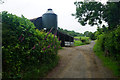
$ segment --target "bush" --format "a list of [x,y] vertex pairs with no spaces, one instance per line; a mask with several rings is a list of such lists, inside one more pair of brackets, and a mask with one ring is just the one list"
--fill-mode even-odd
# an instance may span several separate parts
[[82,43],[87,44],[91,43],[90,42],[90,41],[89,37],[80,37],[80,41],[81,39]]
[[98,36],[97,43],[99,43],[100,47],[101,50],[104,51],[104,45],[105,35],[103,34],[101,34]]
[[105,51],[105,55],[110,56],[112,56],[116,59],[120,59],[120,53],[119,55],[120,49],[120,25],[116,30],[106,33],[104,33],[98,36],[97,43],[99,43],[102,51]]
[[[3,73],[3,78],[22,78],[26,76],[26,74],[31,72],[36,70],[36,71],[40,72],[39,70],[42,66],[43,64],[53,64],[57,61],[55,61],[57,58],[57,52],[60,46],[60,43],[55,35],[53,35],[49,32],[50,33],[46,33],[43,31],[39,31],[37,28],[36,30],[34,24],[23,16],[21,17],[19,17],[15,15],[10,14],[6,12],[2,12],[2,20],[2,55],[3,61],[2,59]],[[50,66],[46,67],[49,68]],[[52,66],[54,65],[50,65]]]
[[104,35],[106,36],[104,46],[105,46],[105,50],[108,50],[110,55],[115,57],[117,59],[120,54],[119,55],[120,49],[120,26],[115,30],[114,31],[107,33],[109,34]]
[[74,46],[78,46],[85,45],[84,43],[81,42],[83,41],[75,40],[74,41]]
[[104,33],[100,34],[97,38],[96,44],[95,44],[93,49],[97,56],[102,60],[104,65],[113,71],[114,75],[116,76],[120,76],[120,66],[119,68],[120,64],[120,25],[118,28],[110,32],[111,31]]
[[[97,40],[95,45],[94,45],[93,49],[95,53],[102,61],[103,65],[111,70],[115,76],[119,77],[120,75],[120,70],[119,72],[120,69],[119,65],[119,61],[117,61],[112,57],[105,57],[104,54],[105,54],[104,51],[102,51],[101,47],[101,43],[97,42],[100,40]],[[103,36],[103,35],[102,34],[102,36]]]

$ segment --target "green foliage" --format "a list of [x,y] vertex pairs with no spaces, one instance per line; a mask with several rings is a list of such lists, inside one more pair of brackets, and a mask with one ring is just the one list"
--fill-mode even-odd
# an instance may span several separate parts
[[82,43],[87,44],[91,43],[90,42],[90,41],[89,37],[80,37],[80,41],[81,39]]
[[83,41],[77,40],[74,41],[74,46],[79,46],[84,45],[86,44],[81,42]]
[[105,51],[105,55],[107,56],[111,56],[115,58],[113,59],[119,60],[120,58],[120,53],[119,55],[120,49],[120,25],[116,30],[106,33],[101,34],[98,36],[97,43],[99,43],[99,45],[102,51]]
[[[119,72],[120,67],[119,66],[119,62],[113,59],[113,57],[106,57],[104,56],[105,54],[101,47],[101,43],[100,42],[102,41],[98,40],[97,40],[95,45],[94,45],[93,49],[95,53],[102,61],[104,66],[105,66],[111,70],[112,70],[113,74],[116,76],[120,76],[120,70]],[[103,39],[103,35],[99,35],[102,37]]]
[[100,34],[97,39],[97,43],[99,43],[99,46],[102,51],[104,51],[104,42],[105,38],[104,34]]
[[102,25],[102,23],[104,23],[103,21],[107,22],[109,26],[108,27],[109,30],[111,30],[117,27],[118,24],[119,26],[120,22],[120,14],[119,16],[120,12],[120,2],[108,2],[107,4],[103,4],[100,2],[77,2],[73,3],[76,5],[76,13],[71,15],[76,16],[74,17],[78,18],[78,21],[81,25],[86,26],[84,25],[88,24],[92,26],[97,25],[98,27]]
[[57,29],[63,33],[76,37],[79,36],[83,36],[90,37],[91,40],[95,40],[96,39],[95,35],[96,34],[88,31],[84,32],[84,34],[75,32],[74,31],[70,31],[65,29],[65,30],[61,28],[59,28]]
[[106,35],[104,43],[105,49],[106,50],[108,50],[110,55],[111,55],[120,60],[120,53],[119,55],[120,49],[120,26],[115,30],[106,34],[105,33],[105,37]]
[[84,36],[84,34],[72,31],[66,30],[65,28],[65,30],[61,28],[59,28],[57,29],[63,33],[76,37],[74,36]]
[[108,23],[109,27],[108,26],[109,30],[113,30],[113,28],[117,28],[117,25],[120,25],[120,14],[119,16],[120,12],[120,1],[118,2],[107,2],[106,6],[105,4],[105,10],[104,8],[103,15],[104,21],[106,21]]
[[79,19],[78,20],[78,21],[81,25],[85,26],[87,24],[92,25],[90,26],[102,24],[102,20],[101,19],[104,7],[102,3],[98,2],[76,2],[74,3],[76,6],[76,13],[72,15],[74,16]]
[[75,46],[79,46],[87,44],[91,43],[90,42],[90,41],[89,37],[73,37],[78,40],[74,40],[74,44]]
[[87,31],[85,31],[84,34],[85,36],[90,38],[91,40],[95,40],[96,39],[95,32],[94,33]]
[[[33,72],[39,73],[39,77],[41,75],[40,73],[44,70],[39,70],[41,69],[43,64],[50,64],[47,68],[48,71],[50,67],[55,66],[56,63],[57,65],[56,59],[57,61],[57,52],[60,46],[60,42],[58,41],[57,37],[50,33],[50,34],[43,32],[45,31],[39,31],[37,28],[36,30],[34,24],[23,16],[21,17],[19,17],[15,15],[10,14],[6,12],[2,12],[2,20],[2,55],[3,61],[2,59],[3,71],[3,78],[23,78],[27,76],[27,73],[32,73]],[[35,71],[35,69],[38,71],[38,72]],[[47,37],[46,39],[44,38]]]

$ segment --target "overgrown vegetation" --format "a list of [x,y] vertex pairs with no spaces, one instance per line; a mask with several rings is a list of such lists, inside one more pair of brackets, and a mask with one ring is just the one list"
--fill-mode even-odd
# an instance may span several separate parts
[[19,17],[15,15],[10,14],[6,12],[2,12],[1,16],[2,15],[2,52],[2,64],[3,72],[2,74],[3,78],[36,78],[45,76],[46,73],[50,70],[57,65],[59,57],[57,56],[57,52],[60,47],[60,43],[58,40],[56,35],[51,34],[51,31],[47,33],[43,32],[45,31],[39,31],[37,28],[36,30],[34,24],[23,16],[21,17]]
[[59,28],[57,29],[63,33],[70,35],[74,37],[90,37],[91,40],[96,40],[96,38],[95,33],[97,32],[92,33],[94,32],[85,31],[84,33],[80,33],[73,31],[66,30],[66,29]]
[[102,51],[106,52],[105,53],[105,56],[110,56],[115,57],[113,58],[119,61],[120,59],[120,53],[119,55],[120,49],[120,25],[118,28],[112,31],[109,31],[109,33],[107,32],[108,33],[103,33],[99,35],[98,34],[98,38],[97,41],[100,42],[98,43],[102,45],[100,46]]
[[75,41],[74,39],[74,44],[75,46],[79,46],[87,44],[91,43],[90,42],[90,41],[89,37],[74,37]]
[[97,39],[95,35],[96,33],[95,31],[94,33],[87,31],[85,31],[84,34],[84,36],[88,37],[92,40],[96,40]]
[[[95,45],[94,46],[93,51],[94,49],[95,54],[102,60],[104,66],[105,66],[111,70],[112,70],[112,71],[114,75],[119,77],[120,75],[120,70],[119,63],[120,65],[119,61],[115,60],[111,55],[111,57],[107,56],[105,56],[105,53],[102,49],[102,38],[101,40],[97,40]],[[102,36],[104,35],[99,35]]]
[[[108,2],[105,4],[100,3],[102,2],[92,2],[87,1],[83,2],[75,2],[76,8],[76,13],[71,15],[76,16],[74,17],[78,18],[78,21],[81,25],[86,26],[84,25],[88,24],[92,26],[97,25],[98,27],[98,28],[94,35],[97,39],[97,41],[94,47],[94,50],[96,54],[97,55],[102,59],[104,64],[112,70],[113,70],[113,71],[116,76],[120,76],[120,53],[119,55],[120,51],[120,14],[119,16],[120,12],[120,1],[118,2]],[[105,21],[108,25],[106,27],[104,24]],[[110,1],[112,0],[108,0]]]
[[62,32],[63,33],[73,36],[73,37],[78,36],[84,36],[84,34],[73,31],[68,31],[70,30],[59,28],[58,26],[58,30]]

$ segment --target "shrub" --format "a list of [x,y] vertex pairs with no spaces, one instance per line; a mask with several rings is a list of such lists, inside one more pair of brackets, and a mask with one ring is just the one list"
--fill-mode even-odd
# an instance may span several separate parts
[[83,41],[75,40],[74,41],[74,45],[77,46],[86,45],[83,43],[81,42]]
[[105,35],[103,34],[101,34],[98,36],[97,43],[99,43],[100,47],[101,50],[104,51],[104,45]]
[[105,56],[107,52],[107,55],[112,56],[116,59],[119,59],[120,57],[120,53],[119,55],[120,49],[120,25],[118,28],[110,32],[110,31],[106,33],[104,33],[98,36],[97,43],[99,43],[102,51],[105,51]]
[[117,56],[119,56],[120,54],[119,55],[120,49],[120,27],[117,28],[117,29],[113,31],[106,34],[105,37],[106,35],[104,46],[105,46],[105,50],[108,50],[110,55],[115,57],[117,60]]
[[87,44],[91,43],[90,42],[90,41],[89,37],[80,37],[80,41],[81,39],[82,43]]
[[6,12],[2,12],[2,20],[2,55],[3,61],[2,59],[3,73],[3,78],[21,78],[25,77],[25,74],[31,72],[33,71],[31,70],[37,69],[37,70],[44,64],[53,64],[57,58],[57,52],[60,46],[60,42],[58,40],[56,36],[50,33],[46,33],[43,31],[39,31],[37,28],[36,30],[34,24],[23,16],[21,17],[19,17],[15,15],[10,14]]

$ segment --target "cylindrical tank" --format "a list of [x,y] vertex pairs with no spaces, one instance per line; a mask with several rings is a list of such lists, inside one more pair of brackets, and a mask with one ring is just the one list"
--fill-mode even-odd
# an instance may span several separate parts
[[57,15],[51,10],[53,9],[48,9],[47,12],[42,15],[42,19],[43,27],[49,29],[51,29],[53,27],[54,30],[57,30]]

